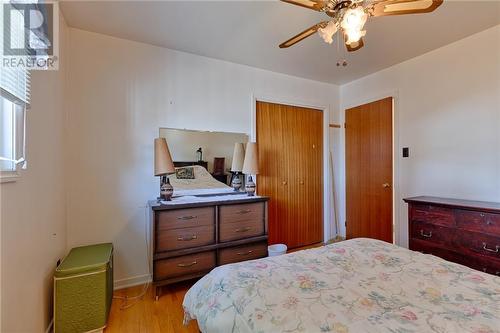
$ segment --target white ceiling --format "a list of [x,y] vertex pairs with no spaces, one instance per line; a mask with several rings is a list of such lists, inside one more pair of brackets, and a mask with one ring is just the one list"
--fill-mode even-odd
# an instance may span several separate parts
[[[338,52],[336,40],[332,45],[324,43],[316,34],[288,49],[279,49],[278,44],[308,27],[328,17],[324,14],[278,1],[76,1],[61,2],[61,7],[68,24],[73,27],[233,62],[319,81],[343,84],[401,62],[486,29],[500,23],[500,1],[446,1],[434,13],[426,14],[372,18],[366,24],[365,48],[349,54],[342,48]],[[349,66],[337,68],[336,61],[344,58],[348,59]],[[498,47],[500,41],[492,41],[492,47]]]

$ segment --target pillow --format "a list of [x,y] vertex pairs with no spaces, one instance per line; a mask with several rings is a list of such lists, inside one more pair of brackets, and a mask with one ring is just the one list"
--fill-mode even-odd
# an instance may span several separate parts
[[176,168],[176,178],[179,179],[195,179],[194,173],[194,169],[191,167],[186,167],[182,168]]

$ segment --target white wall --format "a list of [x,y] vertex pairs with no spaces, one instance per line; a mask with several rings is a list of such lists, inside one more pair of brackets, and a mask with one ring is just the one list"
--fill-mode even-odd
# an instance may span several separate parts
[[338,88],[335,86],[162,48],[70,28],[70,70],[68,132],[68,195],[67,213],[68,247],[84,244],[111,241],[115,246],[115,276],[117,287],[143,281],[148,273],[145,238],[147,202],[158,195],[158,180],[153,175],[153,141],[160,127],[251,133],[252,94],[259,96],[273,96],[282,100],[300,101],[313,105],[329,106],[332,113],[338,110]]
[[[341,102],[344,109],[396,93],[395,113],[396,117],[397,141],[395,161],[399,176],[395,181],[400,190],[396,202],[399,243],[407,246],[407,208],[401,199],[408,196],[427,195],[500,202],[500,45],[500,25],[374,74],[345,85],[341,87]],[[410,147],[410,158],[401,158],[401,147]],[[341,199],[341,221],[345,220],[345,195]],[[342,182],[343,194],[346,185]],[[342,180],[345,174],[342,166]],[[342,131],[342,148],[344,136]]]
[[0,206],[1,220],[2,313],[2,321],[1,332],[44,332],[48,326],[52,315],[52,277],[57,261],[65,255],[66,247],[64,151],[64,130],[65,112],[64,108],[65,76],[68,63],[65,48],[67,44],[67,26],[61,17],[60,24],[60,69],[56,71],[32,71],[31,92],[31,107],[27,116],[27,149],[28,169],[20,172],[21,178],[15,182],[0,184],[1,200]]

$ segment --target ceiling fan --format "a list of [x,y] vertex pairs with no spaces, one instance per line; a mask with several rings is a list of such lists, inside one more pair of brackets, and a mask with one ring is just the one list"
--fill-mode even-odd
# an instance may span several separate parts
[[442,4],[443,0],[281,0],[281,1],[325,13],[331,18],[329,21],[324,21],[314,25],[279,45],[280,48],[287,48],[299,42],[317,32],[324,41],[330,44],[333,42],[333,35],[339,30],[343,35],[347,50],[351,52],[355,51],[364,46],[363,37],[367,33],[363,29],[365,23],[368,17],[373,17],[393,15],[401,15],[432,12]]

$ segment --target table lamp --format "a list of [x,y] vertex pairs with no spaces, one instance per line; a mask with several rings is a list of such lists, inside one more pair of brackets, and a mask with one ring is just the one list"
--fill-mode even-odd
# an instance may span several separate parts
[[246,183],[245,189],[249,197],[250,196],[254,196],[255,192],[256,186],[252,178],[252,175],[256,175],[259,173],[258,162],[258,156],[257,143],[253,142],[249,142],[246,147],[245,156],[242,171],[243,173],[248,175],[248,180]]
[[232,179],[231,186],[233,187],[234,191],[239,191],[242,185],[242,182],[239,175],[239,172],[242,172],[245,153],[244,152],[244,144],[242,143],[235,143],[234,148],[232,161],[231,170],[234,174]]
[[160,195],[159,199],[162,200],[170,201],[173,194],[174,189],[169,180],[168,175],[175,173],[175,169],[169,149],[165,138],[156,138],[154,142],[154,147],[155,151],[154,158],[154,172],[155,176],[160,176]]

